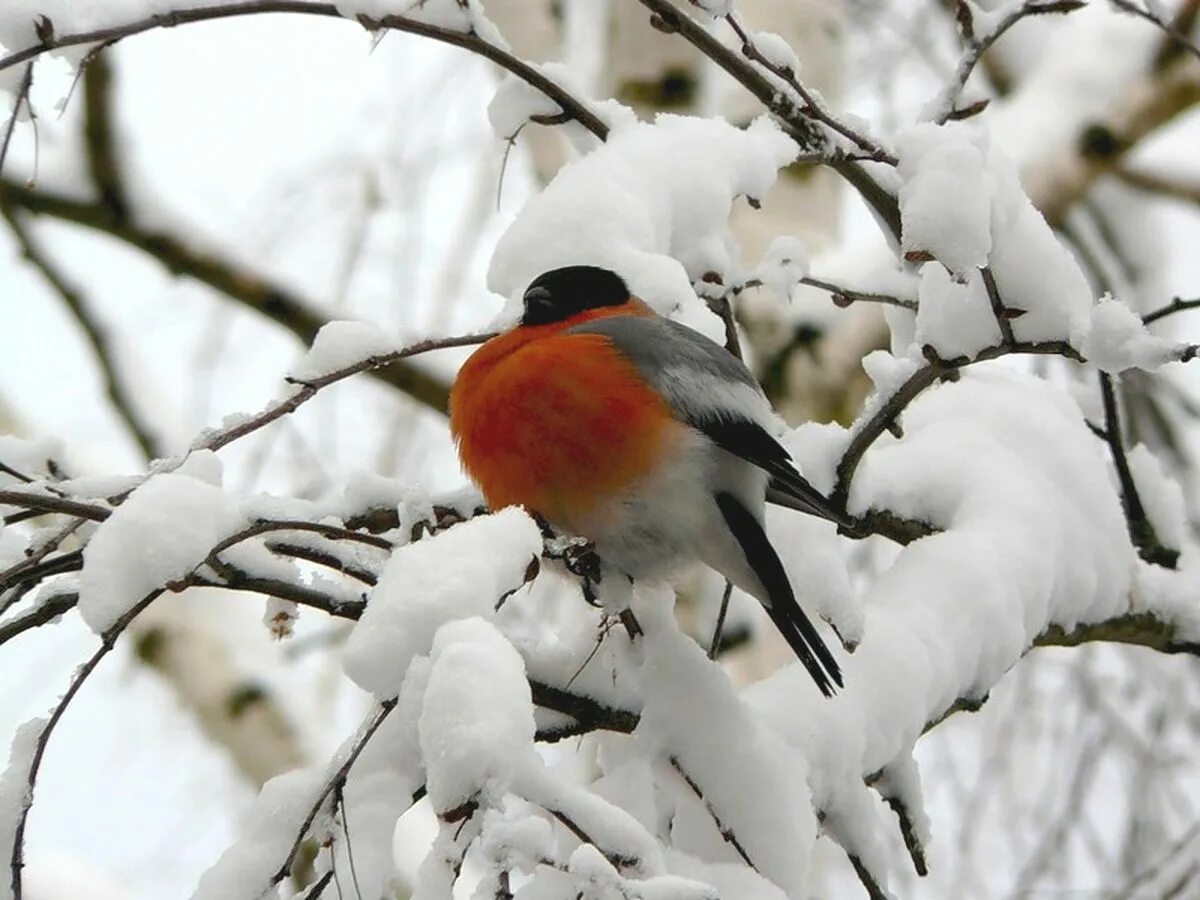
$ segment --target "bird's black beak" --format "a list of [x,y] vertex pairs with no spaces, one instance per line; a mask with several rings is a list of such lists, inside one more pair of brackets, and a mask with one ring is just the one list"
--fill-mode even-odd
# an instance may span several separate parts
[[547,288],[540,286],[535,286],[527,290],[523,297],[525,311],[521,321],[521,325],[533,325],[544,324],[554,321],[555,315],[555,305],[552,293]]

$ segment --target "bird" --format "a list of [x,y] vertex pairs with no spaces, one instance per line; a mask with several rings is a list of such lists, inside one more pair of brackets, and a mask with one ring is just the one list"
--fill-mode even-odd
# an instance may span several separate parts
[[491,509],[520,504],[559,530],[591,540],[600,559],[632,579],[662,580],[690,561],[700,560],[757,599],[825,697],[844,685],[837,661],[799,604],[785,570],[763,527],[766,500],[848,526],[851,521],[797,471],[788,452],[771,433],[775,415],[756,378],[738,357],[695,330],[658,314],[630,291],[620,274],[594,265],[574,265],[548,271],[534,279],[523,293],[523,312],[517,326],[482,343],[462,365],[449,394],[450,427],[464,471],[478,486]]

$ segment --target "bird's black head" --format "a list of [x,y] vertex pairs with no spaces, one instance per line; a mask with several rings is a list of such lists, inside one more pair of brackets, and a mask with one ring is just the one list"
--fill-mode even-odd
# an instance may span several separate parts
[[630,299],[630,293],[624,281],[612,271],[594,266],[572,266],[553,270],[543,274],[533,281],[524,294],[524,314],[521,320],[522,325],[544,325],[562,321],[585,310],[624,304]]

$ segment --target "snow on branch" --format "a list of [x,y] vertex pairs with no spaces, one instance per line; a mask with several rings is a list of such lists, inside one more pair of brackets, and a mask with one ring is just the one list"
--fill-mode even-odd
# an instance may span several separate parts
[[[0,71],[29,62],[42,55],[65,49],[112,43],[153,29],[174,27],[192,23],[268,13],[286,13],[353,18],[369,30],[393,30],[407,32],[469,50],[507,70],[544,93],[569,117],[603,140],[609,128],[595,114],[537,68],[513,55],[474,3],[463,9],[456,4],[416,3],[409,14],[390,13],[390,4],[362,3],[345,0],[339,3],[309,2],[305,0],[242,0],[196,7],[185,4],[137,18],[137,4],[117,4],[107,11],[91,6],[78,22],[71,20],[57,22],[41,16],[37,27],[0,32],[0,46],[9,52],[0,57]],[[30,26],[38,15],[30,9]],[[5,12],[6,19],[14,17],[12,12]]]

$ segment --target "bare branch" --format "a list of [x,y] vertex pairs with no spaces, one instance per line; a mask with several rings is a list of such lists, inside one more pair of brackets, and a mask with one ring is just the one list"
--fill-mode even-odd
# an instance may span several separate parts
[[315,882],[304,896],[303,900],[318,900],[324,892],[333,879],[334,874],[332,869],[331,869]]
[[1132,542],[1145,561],[1173,569],[1178,561],[1179,551],[1166,547],[1161,543],[1141,501],[1126,455],[1119,412],[1111,375],[1105,372],[1099,372],[1099,381],[1105,417],[1104,438],[1110,449],[1121,490],[1121,498]]
[[1034,640],[1034,646],[1073,647],[1095,642],[1117,643],[1143,647],[1165,654],[1187,654],[1200,656],[1200,642],[1182,637],[1183,630],[1174,624],[1165,622],[1150,613],[1132,613],[1097,623],[1077,626],[1068,632],[1059,625],[1052,625]]
[[98,522],[103,521],[111,515],[111,511],[105,507],[52,495],[7,489],[9,490],[0,490],[0,505],[14,506],[46,513],[57,513],[74,516]]
[[266,545],[269,550],[278,555],[301,560],[326,567],[371,586],[377,583],[378,574],[338,555],[317,548],[280,541],[267,541]]
[[1003,345],[1010,347],[1016,343],[1012,327],[1010,311],[1006,306],[1001,296],[993,273],[990,266],[983,266],[980,270],[981,277],[995,318],[1000,329]]
[[314,821],[328,798],[343,788],[350,771],[364,748],[398,703],[395,697],[380,702],[378,708],[362,729],[344,758],[328,777],[322,789],[318,794],[308,812],[286,857],[272,877],[270,882],[272,886],[279,884],[289,873],[306,836]]
[[[269,13],[300,13],[340,19],[344,18],[333,3],[309,2],[305,0],[242,0],[242,2],[219,3],[204,7],[169,11],[117,26],[72,34],[42,33],[40,42],[0,58],[0,71],[31,59],[58,48],[98,43],[109,44],[146,31],[198,22]],[[601,139],[607,136],[608,126],[571,94],[536,68],[486,40],[473,31],[458,31],[420,21],[401,15],[388,15],[377,18],[359,16],[358,23],[372,30],[386,29],[411,33],[465,49],[484,57],[533,86],[559,105],[563,112]]]
[[1113,170],[1113,174],[1124,183],[1139,190],[1187,203],[1200,205],[1200,182],[1193,181],[1189,182],[1127,165],[1119,165]]
[[856,302],[864,302],[895,306],[915,311],[918,305],[915,300],[882,293],[862,291],[848,288],[833,283],[826,280],[813,277],[806,276],[799,279],[799,283],[830,292],[832,301],[836,306],[844,308]]
[[59,617],[74,608],[78,601],[78,593],[67,592],[52,595],[27,612],[10,620],[0,623],[0,645],[28,630],[53,622]]
[[258,414],[242,420],[226,428],[207,434],[193,445],[193,449],[217,450],[240,438],[257,430],[294,411],[311,399],[322,389],[361,372],[377,373],[381,370],[393,369],[399,361],[435,350],[462,347],[482,343],[494,335],[489,333],[420,341],[389,353],[370,356],[341,368],[312,379],[291,382],[298,387],[287,397],[270,405]]
[[730,13],[724,18],[741,42],[743,55],[762,66],[789,86],[804,101],[798,112],[825,125],[854,144],[867,155],[868,159],[894,166],[898,164],[896,157],[884,148],[875,140],[863,134],[857,129],[833,116],[813,93],[807,90],[792,71],[773,62],[761,52],[750,35],[742,26],[734,14]]
[[607,706],[589,697],[531,679],[530,684],[533,701],[536,705],[571,717],[574,721],[572,725],[539,731],[538,741],[553,742],[572,736],[596,730],[604,730],[629,734],[635,729],[640,719],[639,714],[633,711]]
[[0,172],[2,172],[15,128],[16,123],[19,118],[22,106],[28,104],[28,98],[33,80],[33,61],[27,64],[13,101],[13,110],[5,127],[3,135],[0,139]]
[[[55,550],[89,520],[82,518],[75,518],[58,531],[53,533],[25,550],[24,558],[0,572],[0,591],[8,590],[11,586],[29,578],[46,557]],[[7,612],[11,602],[0,603],[0,614]]]
[[1052,227],[1061,228],[1068,212],[1099,177],[1111,171],[1122,162],[1137,144],[1200,102],[1200,61],[1190,56],[1179,58],[1164,68],[1131,85],[1125,93],[1114,101],[1109,112],[1102,119],[1088,123],[1077,136],[1075,145],[1062,154],[1038,163],[1029,173],[1028,194]]
[[3,201],[0,193],[0,214],[5,218],[24,256],[59,297],[79,326],[94,355],[100,372],[102,384],[115,412],[124,424],[148,460],[163,456],[163,451],[156,436],[137,410],[135,401],[117,370],[112,346],[104,327],[91,313],[82,293],[62,274],[46,252],[37,243],[11,206]]
[[953,82],[940,103],[941,108],[936,118],[937,124],[943,124],[955,116],[959,99],[972,73],[982,57],[1006,32],[1023,19],[1039,15],[1068,13],[1086,6],[1086,0],[1027,0],[1022,5],[1012,9],[1000,19],[990,31],[981,35],[975,33],[973,20],[965,3],[958,3],[959,14],[958,19],[967,47],[958,64]]
[[29,813],[32,807],[37,780],[45,751],[56,727],[66,710],[86,681],[115,645],[117,639],[134,619],[164,592],[165,588],[158,588],[145,596],[122,615],[113,624],[101,637],[101,646],[76,671],[65,693],[53,709],[49,718],[38,735],[34,752],[27,775],[27,788],[23,802],[18,812],[10,859],[12,900],[22,900],[22,878],[24,843],[24,834]]
[[84,137],[88,170],[100,200],[117,220],[127,219],[130,212],[117,147],[112,99],[113,93],[113,72],[106,55],[99,51],[109,44],[105,43],[89,54],[84,63],[83,77],[84,99]]
[[926,348],[927,364],[916,370],[879,408],[854,434],[837,468],[838,479],[832,497],[835,503],[844,507],[854,473],[864,453],[879,437],[897,422],[901,413],[920,393],[940,379],[966,366],[1012,354],[1055,355],[1078,362],[1084,361],[1076,350],[1066,342],[1052,341],[1036,343],[1017,342],[985,348],[973,357],[950,360],[941,359],[931,348]]
[[899,208],[895,197],[883,187],[855,160],[844,154],[829,151],[825,135],[815,126],[810,112],[800,107],[749,61],[728,48],[715,36],[669,0],[639,0],[655,14],[652,23],[660,30],[677,33],[739,82],[771,112],[783,122],[785,129],[801,147],[802,152],[817,150],[817,156],[809,155],[810,161],[824,163],[836,171],[855,188],[897,239],[900,234]]
[[1200,59],[1200,47],[1185,33],[1180,30],[1171,22],[1166,21],[1148,7],[1131,0],[1109,0],[1111,5],[1124,12],[1147,21],[1160,29],[1177,48]]
[[[327,320],[309,304],[286,289],[215,254],[194,249],[175,234],[145,229],[130,222],[116,219],[103,203],[83,201],[30,188],[10,180],[0,180],[0,203],[17,206],[32,213],[60,219],[105,233],[141,250],[175,274],[188,276],[220,292],[281,325],[309,345]],[[449,388],[445,383],[417,368],[400,362],[375,373],[375,377],[407,394],[415,400],[440,412],[446,409]]]
[[1200,309],[1200,298],[1185,300],[1176,296],[1169,304],[1143,316],[1143,323],[1148,324],[1181,311]]
[[891,896],[879,883],[859,857],[853,854],[847,854],[852,867],[871,900],[892,900]]
[[723,822],[719,814],[705,796],[699,785],[683,767],[677,757],[673,756],[669,760],[672,766],[695,795],[704,805],[722,837],[735,851],[748,867],[757,872],[758,870],[735,832]]

